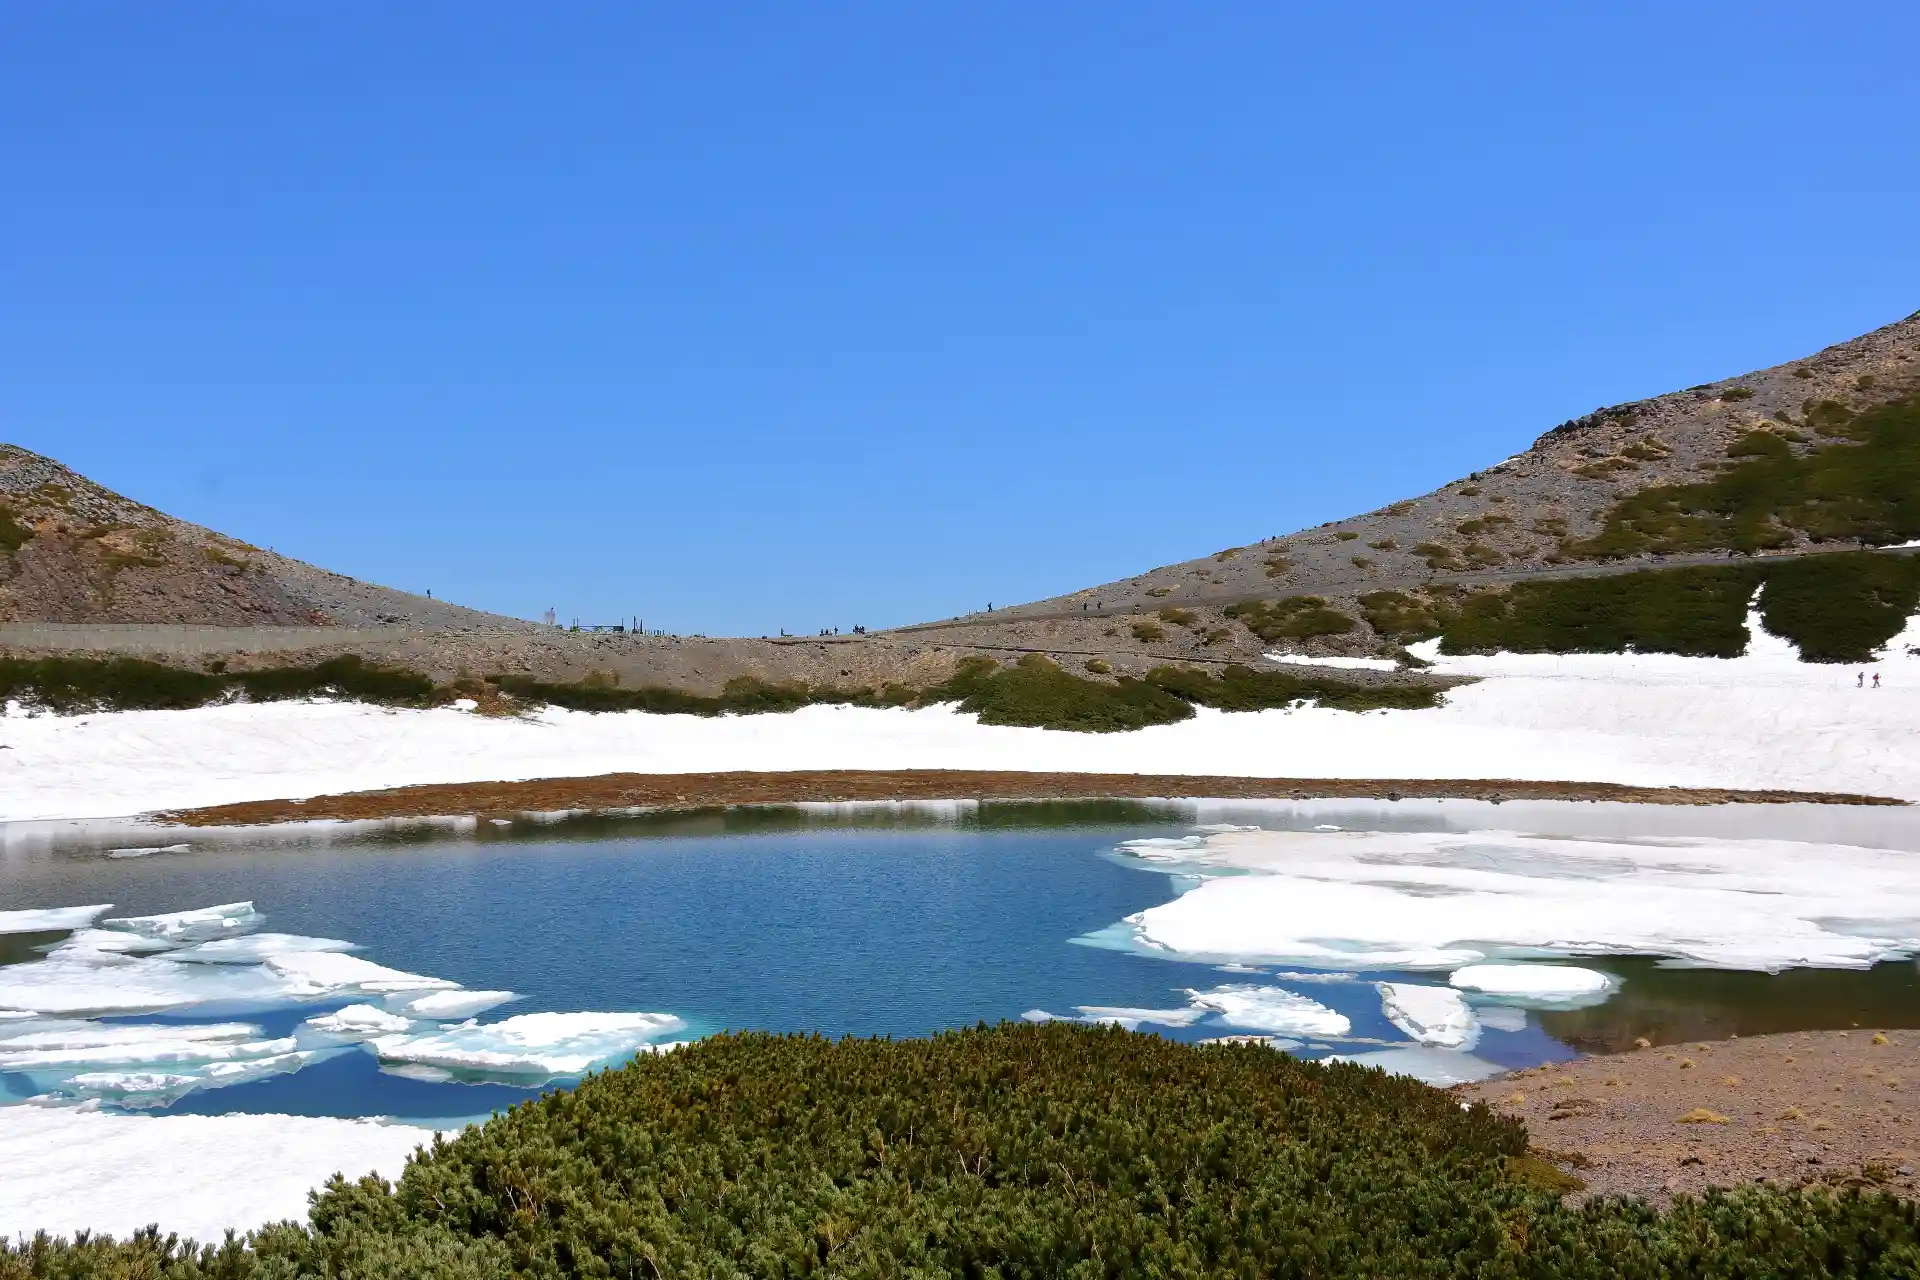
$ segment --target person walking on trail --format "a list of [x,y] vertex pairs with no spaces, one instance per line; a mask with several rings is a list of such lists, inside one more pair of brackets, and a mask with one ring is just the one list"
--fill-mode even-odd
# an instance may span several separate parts
[[1859,672],[1856,677],[1856,688],[1863,688],[1865,680],[1865,672]]
[[1872,688],[1877,689],[1881,687],[1881,677],[1879,672],[1873,673],[1872,684]]

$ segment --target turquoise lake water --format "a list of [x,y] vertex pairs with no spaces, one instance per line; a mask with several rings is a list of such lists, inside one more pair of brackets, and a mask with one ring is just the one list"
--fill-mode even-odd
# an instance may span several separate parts
[[[351,941],[376,964],[522,996],[482,1019],[545,1011],[662,1012],[685,1021],[674,1040],[730,1028],[900,1037],[1084,1006],[1180,1007],[1188,990],[1261,980],[1260,976],[1090,945],[1084,940],[1182,891],[1181,879],[1113,854],[1122,840],[1185,834],[1201,816],[1193,805],[1092,802],[829,810],[737,810],[671,817],[344,828],[302,833],[170,833],[190,849],[138,857],[106,856],[117,836],[81,830],[15,833],[0,853],[0,910],[113,902],[112,916],[146,915],[250,899],[270,931]],[[1920,983],[1910,962],[1863,972],[1769,975],[1680,973],[1627,961],[1613,967],[1627,982],[1608,1005],[1575,1013],[1537,1013],[1510,1029],[1487,1028],[1473,1054],[1507,1068],[1613,1047],[1651,1021],[1683,1036],[1765,1025],[1920,1024]],[[372,1052],[347,1048],[280,1075],[188,1093],[153,1111],[393,1116],[438,1121],[475,1117],[551,1086],[423,1079],[382,1069]],[[1350,1018],[1348,1037],[1300,1044],[1307,1056],[1406,1038],[1385,1020],[1375,988],[1367,980],[1291,986]],[[1261,826],[1364,825],[1432,830],[1451,821],[1426,808],[1260,808]],[[242,1010],[212,1005],[107,1021],[151,1025],[246,1020],[271,1038],[348,999]],[[31,965],[57,937],[13,937],[0,961]],[[22,1101],[45,1083],[0,1069],[0,1101]],[[1176,1039],[1210,1039],[1234,1028],[1207,1023],[1151,1028]],[[1380,973],[1358,977],[1433,982],[1436,976]],[[1652,820],[1683,826],[1696,818],[1668,814]]]

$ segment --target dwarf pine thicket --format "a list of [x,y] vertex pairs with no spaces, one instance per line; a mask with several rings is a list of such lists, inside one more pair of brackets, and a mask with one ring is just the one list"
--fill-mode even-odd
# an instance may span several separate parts
[[309,1224],[265,1227],[248,1242],[197,1250],[153,1234],[130,1242],[34,1240],[0,1251],[0,1280],[111,1276],[220,1280],[314,1276],[397,1277],[1140,1276],[1569,1277],[1787,1275],[1910,1276],[1920,1271],[1920,1208],[1889,1196],[1755,1188],[1655,1209],[1614,1199],[1569,1209],[1519,1123],[1419,1083],[1355,1065],[1305,1063],[1257,1044],[1185,1045],[1148,1034],[1056,1023],[979,1028],[904,1041],[728,1034],[634,1062],[501,1114],[416,1158],[397,1182],[335,1180],[315,1197]]
[[[1720,550],[1752,552],[1788,545],[1800,533],[1817,542],[1852,540],[1869,545],[1886,545],[1920,537],[1920,397],[1909,397],[1857,412],[1831,400],[1808,403],[1797,421],[1788,414],[1780,429],[1751,431],[1727,449],[1730,466],[1711,479],[1691,484],[1654,486],[1626,496],[1608,514],[1598,535],[1565,544],[1568,555],[1598,558]],[[1805,453],[1796,453],[1791,445],[1809,440],[1800,427],[1813,431],[1821,440]]]
[[438,706],[487,684],[530,705],[546,704],[587,712],[637,711],[708,716],[792,711],[808,705],[917,706],[954,702],[986,723],[1091,732],[1122,731],[1191,718],[1195,704],[1236,711],[1286,706],[1305,700],[1344,710],[1436,706],[1438,689],[1376,685],[1233,666],[1218,675],[1177,667],[1156,668],[1146,676],[1104,681],[1073,675],[1042,655],[1029,655],[1008,669],[987,658],[966,658],[948,680],[919,690],[896,683],[874,688],[774,684],[748,677],[732,679],[717,696],[656,687],[622,688],[605,679],[557,684],[514,675],[439,687],[426,675],[343,657],[308,667],[239,671],[197,671],[136,659],[0,659],[0,698],[59,712],[190,708],[238,696],[258,702],[326,694],[381,705]]

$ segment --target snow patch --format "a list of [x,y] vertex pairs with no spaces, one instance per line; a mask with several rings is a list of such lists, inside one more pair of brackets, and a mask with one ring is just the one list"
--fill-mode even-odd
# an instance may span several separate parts
[[1262,655],[1265,660],[1276,664],[1362,670],[1391,671],[1397,670],[1399,665],[1395,660],[1368,657],[1315,656],[1273,652]]
[[68,1235],[83,1229],[125,1237],[150,1222],[204,1241],[218,1241],[229,1227],[244,1232],[271,1221],[306,1218],[308,1192],[339,1171],[351,1179],[369,1171],[396,1179],[413,1148],[432,1142],[430,1129],[365,1121],[261,1115],[150,1117],[17,1105],[0,1109],[0,1167],[31,1174],[0,1178],[0,1230],[11,1236],[41,1229]]

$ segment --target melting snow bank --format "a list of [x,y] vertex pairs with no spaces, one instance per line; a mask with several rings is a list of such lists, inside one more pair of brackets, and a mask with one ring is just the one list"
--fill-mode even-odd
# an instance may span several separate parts
[[1324,667],[1328,668],[1388,671],[1397,670],[1399,665],[1395,660],[1378,658],[1331,656],[1321,657],[1274,652],[1262,654],[1263,659],[1276,664]]
[[[1449,833],[1237,831],[1212,834],[1181,860],[1187,871],[1253,873],[1211,875],[1172,901],[1128,917],[1122,944],[1193,961],[1294,964],[1340,970],[1457,969],[1496,959],[1647,954],[1694,966],[1771,971],[1792,967],[1863,968],[1920,953],[1920,860],[1903,851],[1779,841],[1686,839],[1601,840],[1536,837],[1503,832]],[[1565,999],[1605,994],[1594,979],[1556,968],[1523,975],[1504,967],[1471,969],[1461,986],[1490,992],[1515,984],[1545,984]],[[1146,854],[1163,867],[1170,852],[1159,843]],[[1111,944],[1111,931],[1088,940]]]
[[[1731,660],[1634,654],[1448,656],[1428,651],[1439,674],[1477,677],[1479,682],[1449,690],[1441,708],[1354,713],[1310,707],[1231,714],[1203,708],[1189,721],[1120,734],[1085,734],[984,725],[948,705],[914,710],[817,706],[783,714],[709,718],[638,713],[592,714],[550,709],[526,717],[484,718],[453,709],[399,710],[332,702],[282,702],[68,717],[0,716],[7,768],[0,776],[0,820],[114,817],[165,809],[424,784],[640,773],[912,768],[1324,778],[1477,778],[1863,793],[1920,800],[1920,753],[1909,749],[1920,706],[1920,626],[1918,622],[1889,645],[1884,661],[1843,667],[1800,663],[1790,646],[1754,627],[1748,655]],[[1879,672],[1884,688],[1854,688],[1856,671]]]
[[124,1236],[149,1223],[203,1240],[218,1241],[227,1228],[245,1231],[275,1220],[306,1218],[308,1193],[337,1171],[352,1179],[370,1171],[394,1179],[415,1147],[432,1144],[433,1130],[367,1121],[259,1115],[143,1117],[62,1108],[0,1107],[0,1203],[0,1233],[11,1238],[41,1229],[66,1235],[84,1229]]

